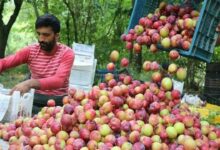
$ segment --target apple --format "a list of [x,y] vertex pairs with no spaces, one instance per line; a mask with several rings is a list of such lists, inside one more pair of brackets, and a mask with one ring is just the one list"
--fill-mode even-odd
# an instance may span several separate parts
[[111,119],[109,123],[109,125],[114,132],[116,132],[120,131],[121,123],[121,122],[118,118],[115,117],[111,118]]
[[182,47],[184,50],[188,50],[190,47],[190,42],[186,40],[182,42]]
[[159,116],[155,114],[150,114],[149,118],[148,122],[149,120],[149,124],[153,125],[151,126],[156,126],[159,122]]
[[54,107],[56,105],[55,100],[51,99],[47,101],[47,106],[50,107]]
[[150,64],[151,70],[156,71],[159,69],[159,64],[155,61],[154,61]]
[[63,150],[64,149],[66,145],[65,141],[60,139],[56,139],[54,146],[56,150]]
[[114,71],[115,67],[114,63],[111,62],[107,64],[107,70],[110,71]]
[[122,147],[122,144],[126,142],[127,142],[127,137],[123,136],[119,136],[116,140],[116,145]]
[[146,125],[142,126],[141,131],[141,135],[148,136],[148,137],[152,135],[153,133],[153,126],[150,124],[144,124]]
[[128,42],[132,42],[133,38],[133,34],[130,33],[126,35],[126,41]]
[[85,141],[89,140],[90,135],[90,131],[88,129],[84,128],[82,128],[81,130],[80,128],[79,134],[81,139],[83,139]]
[[179,134],[183,134],[185,129],[185,125],[181,122],[177,122],[174,124],[174,128],[175,128],[177,133]]
[[153,43],[157,44],[160,40],[160,34],[158,33],[153,33],[151,37],[152,43]]
[[142,45],[143,43],[143,41],[142,36],[137,36],[136,41],[138,44]]
[[126,86],[127,85],[131,83],[132,79],[132,77],[128,75],[129,76],[125,76],[123,82]]
[[142,46],[140,44],[136,43],[133,45],[134,52],[136,53],[140,53],[142,49]]
[[162,74],[159,72],[154,72],[152,75],[152,81],[157,83],[161,81],[162,77]]
[[148,46],[150,45],[152,41],[151,42],[151,37],[147,35],[143,35],[142,38],[143,45],[144,44]]
[[162,144],[158,142],[153,142],[151,148],[153,150],[161,150],[162,148]]
[[195,139],[194,141],[192,138],[185,138],[184,142],[183,143],[184,149],[191,150],[195,150],[197,146],[196,145]]
[[112,79],[114,79],[114,75],[111,73],[106,73],[104,79],[105,77],[105,81],[108,82]]
[[65,141],[69,138],[69,134],[65,131],[62,130],[60,131],[56,134],[56,138],[63,140],[65,140]]
[[78,138],[74,140],[72,144],[74,146],[74,150],[79,150],[86,145],[85,144],[85,143],[83,139],[79,138]]
[[167,38],[162,39],[161,44],[164,48],[170,48],[171,43],[170,38],[166,37]]
[[144,144],[147,149],[150,149],[152,145],[152,141],[153,142],[151,138],[152,137],[145,136],[141,136],[140,141]]
[[64,113],[67,114],[72,114],[74,112],[74,108],[71,104],[68,104],[64,105]]
[[181,98],[181,94],[179,90],[175,90],[175,89],[171,91],[171,95],[173,99],[180,99]]
[[168,72],[172,74],[175,73],[176,73],[176,72],[178,68],[176,64],[172,63],[168,66]]
[[21,127],[21,130],[25,136],[30,136],[32,133],[32,128],[24,125],[24,126]]
[[208,138],[211,140],[213,140],[217,139],[217,134],[213,131],[212,131],[208,134]]
[[184,68],[180,67],[177,71],[176,73],[177,79],[181,81],[185,80],[187,76],[187,72],[186,68]]
[[126,49],[131,50],[133,49],[133,43],[128,41],[126,43]]
[[169,29],[166,27],[162,27],[160,30],[160,36],[164,38],[168,36],[169,34]]
[[63,105],[70,103],[70,100],[68,99],[72,99],[68,96],[64,96],[62,100]]
[[132,131],[129,135],[129,137],[128,137],[130,142],[133,144],[139,141],[140,139],[140,133],[137,131],[136,130]]
[[119,52],[117,50],[113,50],[110,55],[110,60],[113,62],[117,62],[119,58]]
[[111,79],[108,83],[108,86],[112,88],[117,85],[117,81],[115,79]]
[[171,126],[170,126],[166,128],[166,132],[169,138],[171,139],[175,139],[176,138],[178,133],[177,132],[175,128]]
[[184,27],[187,29],[192,29],[194,27],[193,22],[194,21],[190,18],[186,18],[183,23]]
[[184,123],[187,128],[188,126],[188,128],[193,126],[194,122],[194,118],[193,120],[192,116],[188,115],[186,117],[185,115],[183,119],[183,123]]
[[83,90],[79,89],[77,89],[75,93],[73,98],[78,101],[80,101],[84,99],[85,97],[85,92]]
[[145,150],[145,148],[144,144],[140,142],[136,142],[132,147],[133,150]]
[[169,110],[167,109],[162,109],[161,111],[160,109],[160,114],[162,117],[170,114]]
[[192,17],[198,17],[199,16],[199,12],[195,10],[192,10],[190,14],[191,14]]
[[33,147],[35,145],[40,144],[40,138],[37,136],[31,136],[29,141],[29,145]]
[[61,125],[64,126],[72,126],[73,124],[74,123],[75,123],[71,115],[69,114],[63,114],[61,118]]
[[104,124],[99,127],[99,131],[102,136],[105,136],[111,133],[112,131],[108,124]]
[[94,109],[91,108],[91,109],[86,110],[85,112],[85,116],[87,120],[92,120],[96,117],[96,113]]
[[151,44],[150,47],[150,52],[155,53],[159,50],[158,49],[156,45],[157,44]]
[[138,35],[142,34],[144,30],[143,26],[141,25],[136,25],[134,28],[135,33]]
[[129,63],[129,60],[126,58],[122,58],[121,61],[120,65],[122,66],[120,67],[128,67]]
[[143,70],[148,71],[152,70],[151,69],[151,62],[150,61],[146,61],[144,62],[142,68],[143,66]]
[[173,84],[171,78],[167,77],[164,77],[161,82],[161,86],[167,91],[170,91],[172,88]]

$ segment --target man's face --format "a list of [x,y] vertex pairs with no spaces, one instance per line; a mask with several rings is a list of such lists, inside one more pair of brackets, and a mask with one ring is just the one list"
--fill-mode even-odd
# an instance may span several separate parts
[[38,41],[42,50],[44,50],[46,52],[51,52],[53,49],[55,45],[59,35],[58,33],[54,33],[54,32],[51,27],[40,27],[42,28],[38,28],[36,31],[38,36]]

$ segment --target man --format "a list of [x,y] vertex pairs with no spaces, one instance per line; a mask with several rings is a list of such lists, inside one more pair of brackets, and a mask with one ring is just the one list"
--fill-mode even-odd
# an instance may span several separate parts
[[38,43],[25,47],[20,50],[16,54],[3,58],[5,59],[0,59],[0,72],[13,67],[17,66],[21,64],[27,64],[31,74],[31,78],[20,83],[16,85],[12,88],[11,93],[14,91],[19,91],[22,93],[28,92],[32,88],[36,89],[35,92],[33,107],[33,113],[37,113],[41,108],[47,104],[47,100],[54,99],[57,105],[62,105],[62,99],[67,93],[71,69],[74,59],[74,53],[72,49],[62,44],[57,42],[59,37],[60,27],[60,22],[55,16],[50,14],[46,14],[37,18],[35,25],[36,32],[38,36]]

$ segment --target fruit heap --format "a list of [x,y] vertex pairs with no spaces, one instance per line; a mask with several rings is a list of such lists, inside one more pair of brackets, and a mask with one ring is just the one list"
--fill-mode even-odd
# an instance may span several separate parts
[[54,106],[53,100],[48,101],[48,106],[43,108],[39,113],[32,118],[19,118],[12,123],[0,124],[0,137],[9,142],[10,145],[9,150],[29,149],[38,150],[64,150],[111,150],[142,150],[146,149],[159,150],[194,150],[198,149],[205,150],[216,150],[220,148],[220,129],[219,129],[205,121],[201,121],[198,113],[192,113],[186,104],[180,104],[181,96],[180,91],[172,89],[172,80],[168,77],[164,77],[159,83],[151,82],[142,82],[132,79],[130,75],[120,74],[118,82],[114,79],[113,74],[106,75],[105,81],[94,87],[87,93],[81,90],[70,89],[68,95],[63,100],[64,106]]
[[139,18],[139,24],[134,27],[134,29],[130,29],[128,33],[121,36],[121,39],[126,42],[126,49],[131,50],[133,49],[135,53],[140,53],[143,45],[150,47],[150,51],[154,53],[158,51],[158,45],[162,46],[162,49],[179,48],[183,50],[189,50],[197,20],[198,20],[199,12],[195,10],[191,7],[186,5],[184,6],[168,4],[164,3],[166,2],[161,2],[159,6],[160,7],[155,10],[154,14],[149,14],[145,17]]

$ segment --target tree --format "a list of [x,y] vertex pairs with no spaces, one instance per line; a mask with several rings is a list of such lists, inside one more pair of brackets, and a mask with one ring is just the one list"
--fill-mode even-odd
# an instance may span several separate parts
[[8,39],[9,34],[12,27],[14,23],[15,22],[21,8],[23,1],[24,0],[15,0],[14,2],[15,8],[13,14],[11,15],[9,20],[7,24],[4,23],[3,18],[3,14],[4,6],[7,1],[5,0],[1,0],[0,3],[0,58],[4,58],[5,54],[5,51]]

